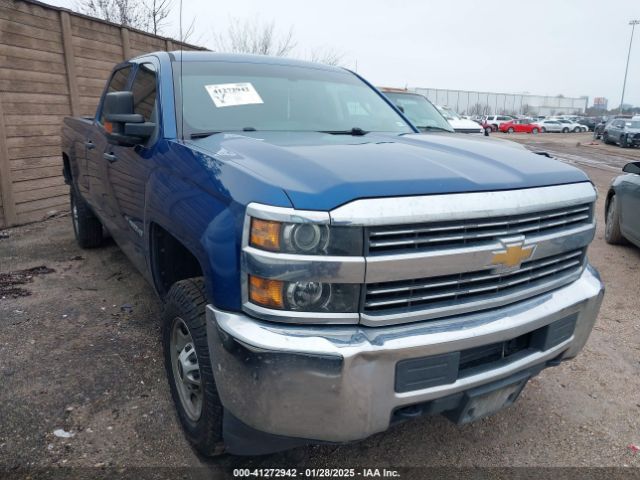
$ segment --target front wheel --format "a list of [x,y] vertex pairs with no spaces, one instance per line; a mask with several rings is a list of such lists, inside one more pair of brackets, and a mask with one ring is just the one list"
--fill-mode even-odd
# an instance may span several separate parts
[[498,125],[496,124],[492,124],[491,127],[493,131],[494,132],[498,131]]
[[573,130],[574,133],[578,133],[582,131],[583,130],[579,127],[575,127]]
[[609,144],[610,142],[609,136],[607,132],[604,132],[601,137],[604,144]]
[[542,127],[541,130],[542,133],[546,133],[547,131],[548,130],[544,127]]
[[569,132],[569,128],[568,127],[564,127],[562,130],[562,133],[567,133]]
[[606,213],[605,226],[605,239],[608,244],[622,244],[626,243],[620,228],[619,211],[619,207],[616,195],[613,195],[609,202],[608,209]]
[[204,281],[201,277],[179,281],[174,284],[167,295],[163,317],[163,344],[165,367],[177,413],[187,438],[200,453],[207,456],[221,455],[224,451],[222,432],[223,408],[216,387],[207,343],[205,309],[207,303],[204,291]]
[[515,132],[514,128],[510,127],[509,127],[507,131],[507,132],[511,134]]
[[628,146],[627,138],[626,135],[621,135],[619,143],[622,148],[627,148]]
[[533,134],[538,134],[539,130],[537,128],[533,128],[531,132]]
[[70,205],[73,229],[76,240],[79,246],[84,249],[99,247],[102,243],[103,239],[102,225],[100,221],[91,210],[89,206],[72,185],[70,192]]

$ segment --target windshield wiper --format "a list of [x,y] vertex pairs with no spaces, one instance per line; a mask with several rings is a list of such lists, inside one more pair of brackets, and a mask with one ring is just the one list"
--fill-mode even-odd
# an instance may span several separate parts
[[199,132],[191,133],[190,136],[191,139],[196,139],[205,138],[216,134],[223,133],[220,131],[212,131],[208,132]]
[[342,135],[363,136],[370,132],[368,132],[358,127],[354,127],[349,130],[332,130],[320,131],[321,133],[325,133],[333,135]]
[[[196,132],[191,134],[190,137],[192,139],[196,139],[205,138],[216,134],[223,133],[225,132],[221,131],[210,131],[208,132]],[[252,127],[244,127],[241,131],[248,132],[257,132],[256,128]]]
[[449,130],[445,128],[434,126],[417,126],[418,129],[421,129],[429,131],[442,131],[446,132],[453,133],[455,132],[453,130]]

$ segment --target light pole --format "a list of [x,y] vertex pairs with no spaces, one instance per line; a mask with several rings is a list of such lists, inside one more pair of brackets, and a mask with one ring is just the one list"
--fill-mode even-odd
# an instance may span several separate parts
[[635,26],[640,24],[640,20],[631,20],[629,23],[632,27],[631,39],[630,40],[628,55],[626,64],[625,73],[622,92],[622,96],[620,105],[619,109],[619,113],[622,114],[624,99],[626,84],[628,68],[634,32]]

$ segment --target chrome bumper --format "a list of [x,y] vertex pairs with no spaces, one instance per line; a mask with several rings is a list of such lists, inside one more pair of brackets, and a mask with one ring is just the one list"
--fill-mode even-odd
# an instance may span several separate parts
[[[399,408],[440,398],[508,377],[517,372],[559,357],[572,358],[582,349],[591,331],[601,304],[604,289],[597,272],[589,265],[578,280],[560,289],[504,308],[436,321],[386,327],[289,325],[258,321],[244,314],[226,312],[207,306],[207,331],[214,375],[222,403],[235,417],[254,429],[276,435],[322,441],[339,442],[359,440],[388,428],[394,411]],[[576,313],[576,326],[572,336],[561,343],[544,351],[537,351],[497,368],[461,378],[449,384],[400,393],[394,387],[397,361],[463,350],[508,340],[532,331]]]

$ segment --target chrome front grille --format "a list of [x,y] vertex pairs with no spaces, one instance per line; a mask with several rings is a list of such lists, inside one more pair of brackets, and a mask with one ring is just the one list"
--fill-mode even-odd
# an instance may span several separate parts
[[515,235],[526,235],[548,233],[582,225],[589,225],[592,221],[592,203],[528,214],[479,219],[396,226],[371,227],[367,229],[368,239],[368,255],[377,255],[412,252],[433,249],[442,249],[452,247],[471,246],[498,239]]
[[377,314],[387,315],[426,309],[434,312],[434,316],[446,316],[448,310],[457,313],[464,311],[465,304],[473,310],[477,310],[496,307],[551,290],[576,279],[581,273],[585,260],[585,249],[581,249],[524,263],[518,270],[506,273],[494,273],[489,269],[461,274],[391,282],[367,284],[363,310],[365,314],[373,316]]

